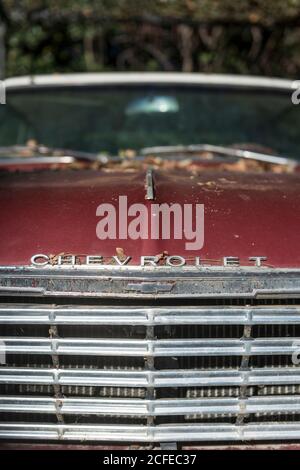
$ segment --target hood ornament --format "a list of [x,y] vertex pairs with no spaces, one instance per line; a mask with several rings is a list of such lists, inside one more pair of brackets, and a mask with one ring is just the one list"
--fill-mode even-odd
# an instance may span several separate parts
[[145,199],[148,200],[153,200],[155,199],[154,190],[153,170],[154,169],[149,168],[147,171],[146,176],[146,186],[145,184],[146,194]]

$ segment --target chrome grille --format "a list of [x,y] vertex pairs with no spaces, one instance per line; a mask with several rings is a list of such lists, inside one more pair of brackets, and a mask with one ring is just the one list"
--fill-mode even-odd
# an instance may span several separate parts
[[29,297],[21,303],[13,301],[0,304],[0,318],[1,338],[5,345],[7,354],[6,364],[0,367],[0,438],[12,440],[47,440],[143,442],[195,441],[300,440],[300,367],[292,363],[292,354],[300,345],[300,306],[298,300],[242,300],[178,302],[153,300],[128,303],[113,301],[104,305],[98,300],[84,305],[84,300],[65,304],[49,303]]

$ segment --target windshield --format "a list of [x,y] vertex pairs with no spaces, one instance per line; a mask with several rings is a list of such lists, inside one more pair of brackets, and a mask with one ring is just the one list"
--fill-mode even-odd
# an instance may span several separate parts
[[93,153],[104,152],[117,155],[121,150],[132,149],[137,150],[145,147],[169,145],[183,145],[205,143],[216,145],[253,144],[265,146],[277,153],[296,158],[300,155],[300,108],[292,104],[290,93],[283,92],[214,88],[206,88],[202,86],[144,85],[138,86],[119,86],[34,88],[7,91],[7,104],[0,107],[0,146],[6,146],[18,144],[22,145],[32,139],[47,146],[74,149]]

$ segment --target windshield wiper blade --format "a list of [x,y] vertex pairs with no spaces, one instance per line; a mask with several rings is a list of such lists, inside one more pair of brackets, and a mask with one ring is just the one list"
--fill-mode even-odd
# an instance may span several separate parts
[[[16,164],[16,159],[22,163],[30,163],[29,159],[43,163],[54,163],[56,158],[58,163],[71,163],[75,160],[82,160],[106,164],[108,160],[108,157],[104,155],[85,152],[74,150],[47,147],[43,145],[37,145],[32,147],[24,145],[0,146],[0,163],[6,161],[9,163],[12,159]],[[7,158],[1,158],[2,155]]]
[[231,147],[211,145],[209,144],[197,144],[193,145],[164,146],[148,147],[141,149],[141,153],[143,156],[156,155],[187,154],[206,152],[222,156],[236,157],[237,158],[254,160],[269,163],[283,165],[292,165],[290,164],[298,165],[298,162],[294,159],[283,157],[279,155],[272,155],[259,152]]

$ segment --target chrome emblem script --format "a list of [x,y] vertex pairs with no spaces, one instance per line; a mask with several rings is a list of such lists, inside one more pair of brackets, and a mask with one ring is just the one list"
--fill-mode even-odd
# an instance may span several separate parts
[[[263,256],[255,256],[245,257],[242,261],[239,257],[231,256],[224,256],[223,258],[214,260],[207,260],[203,257],[198,256],[186,258],[179,255],[171,255],[141,256],[138,262],[134,261],[130,255],[126,255],[121,258],[115,255],[111,256],[94,255],[88,255],[64,254],[62,253],[57,255],[37,254],[33,255],[30,261],[32,266],[41,268],[44,267],[65,267],[92,268],[97,269],[97,267],[125,267],[136,266],[152,268],[158,268],[162,267],[177,268],[191,267],[202,268],[217,266],[237,268],[242,266],[247,267],[254,267],[259,268],[267,266],[266,263],[267,257]],[[141,289],[143,289],[143,283],[141,283]]]

